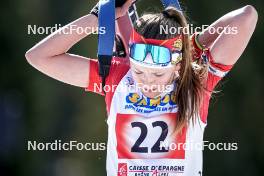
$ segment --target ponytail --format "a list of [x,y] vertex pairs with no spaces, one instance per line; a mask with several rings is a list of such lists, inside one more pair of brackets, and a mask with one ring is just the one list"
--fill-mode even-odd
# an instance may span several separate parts
[[[136,23],[135,30],[146,38],[160,39],[162,40],[175,37],[179,34],[183,34],[183,58],[181,62],[181,67],[179,71],[179,78],[176,79],[177,83],[176,90],[173,91],[173,95],[176,99],[176,103],[178,107],[178,109],[175,132],[179,132],[190,120],[194,120],[193,116],[197,118],[202,100],[202,93],[204,90],[203,83],[206,71],[206,67],[197,62],[196,64],[193,63],[192,56],[193,47],[190,40],[190,34],[182,32],[184,28],[188,28],[188,24],[183,12],[178,10],[174,7],[169,6],[164,10],[160,13],[152,14],[151,13],[143,15]],[[167,33],[165,34],[160,31],[160,26],[168,28],[173,28],[177,29],[177,33]]]

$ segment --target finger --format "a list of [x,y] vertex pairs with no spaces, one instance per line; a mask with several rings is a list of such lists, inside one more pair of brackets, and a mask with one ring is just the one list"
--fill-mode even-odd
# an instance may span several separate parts
[[130,6],[136,1],[134,0],[127,0],[123,6],[122,7],[121,6],[122,10],[127,11]]
[[125,15],[127,12],[129,8],[136,0],[127,0],[123,6],[121,7],[117,7],[116,10],[118,15],[121,16]]
[[129,8],[135,1],[136,0],[130,0],[126,1],[126,2],[120,9],[120,10],[123,16],[124,15],[125,15]]

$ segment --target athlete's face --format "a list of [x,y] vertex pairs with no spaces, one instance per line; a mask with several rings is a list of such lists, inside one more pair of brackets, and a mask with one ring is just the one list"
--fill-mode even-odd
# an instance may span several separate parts
[[178,72],[180,68],[180,63],[172,67],[166,68],[152,68],[146,67],[130,62],[131,72],[132,70],[132,75],[137,84],[139,84],[139,87],[142,87],[141,92],[146,96],[150,98],[153,98],[158,95],[162,93],[165,89],[162,89],[168,85],[172,84],[172,82],[177,76]]

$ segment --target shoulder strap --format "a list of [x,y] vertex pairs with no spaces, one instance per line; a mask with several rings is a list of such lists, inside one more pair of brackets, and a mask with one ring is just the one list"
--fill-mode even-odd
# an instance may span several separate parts
[[98,23],[99,31],[104,31],[98,34],[98,52],[99,74],[101,76],[102,80],[103,88],[105,84],[105,80],[109,73],[109,70],[111,63],[113,52],[114,41],[115,33],[115,0],[100,0],[99,3],[99,8]]
[[177,8],[178,10],[182,11],[180,4],[178,0],[161,0],[162,3],[165,8],[169,6],[173,6]]
[[[115,37],[116,33],[115,28],[115,6],[122,6],[126,0],[99,0],[99,10],[98,21],[99,29],[103,29],[104,32],[99,33],[98,38],[98,50],[99,70],[99,74],[102,79],[102,86],[105,87],[105,80],[109,73],[111,62],[113,55],[113,50]],[[120,35],[123,40],[124,45],[127,47],[127,44],[129,39],[129,35],[132,28],[132,24],[138,17],[135,4],[129,9],[129,13],[123,17],[117,20],[117,28]],[[178,0],[161,0],[164,7],[168,7],[170,5],[176,7],[177,9],[182,10],[180,4]],[[128,50],[126,47],[126,52],[128,52]],[[127,26],[128,23],[131,26]],[[123,25],[123,23],[126,24],[127,25]],[[130,20],[130,23],[127,21]],[[101,31],[103,30],[98,30]]]

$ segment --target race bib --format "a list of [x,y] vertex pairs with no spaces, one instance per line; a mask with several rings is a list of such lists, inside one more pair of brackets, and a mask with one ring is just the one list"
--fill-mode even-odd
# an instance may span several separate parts
[[170,159],[185,159],[185,154],[184,146],[186,139],[186,127],[183,128],[181,132],[177,134],[175,133],[176,119],[177,118],[176,113],[166,113],[161,115],[152,117],[147,117],[141,116],[137,114],[117,114],[116,123],[116,129],[117,147],[118,159]]

